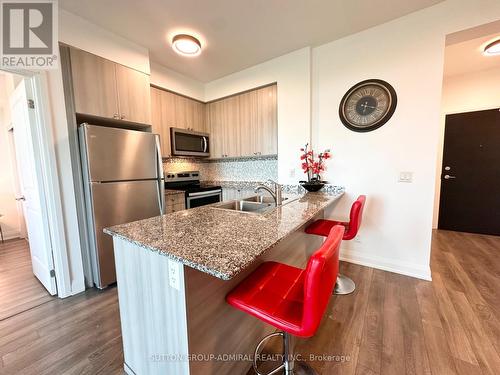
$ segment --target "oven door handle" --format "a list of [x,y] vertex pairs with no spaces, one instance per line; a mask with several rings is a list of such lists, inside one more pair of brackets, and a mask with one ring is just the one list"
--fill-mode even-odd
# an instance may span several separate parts
[[196,198],[203,197],[207,197],[216,195],[221,194],[222,190],[220,189],[218,190],[214,190],[202,192],[188,193],[188,199],[192,197],[198,197]]
[[186,198],[186,208],[188,209],[192,208],[191,205],[191,201],[193,201],[197,199],[210,197],[214,196],[218,196],[219,197],[219,201],[222,201],[222,189],[218,189],[220,190],[214,190],[206,192],[188,193],[187,197]]

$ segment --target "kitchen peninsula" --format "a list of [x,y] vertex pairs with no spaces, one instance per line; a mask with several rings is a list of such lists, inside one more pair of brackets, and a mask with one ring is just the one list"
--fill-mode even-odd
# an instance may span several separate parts
[[[303,228],[313,220],[323,217],[324,210],[334,204],[343,195],[343,188],[336,188],[327,193],[310,193],[298,196],[289,195],[285,204],[262,214],[241,212],[210,206],[205,206],[104,229],[113,237],[126,372],[130,374],[244,374],[251,366],[250,357],[260,339],[274,328],[227,305],[224,296],[265,260],[279,261],[304,268],[309,255],[321,245],[321,237],[305,235]],[[226,357],[243,354],[246,358]]]

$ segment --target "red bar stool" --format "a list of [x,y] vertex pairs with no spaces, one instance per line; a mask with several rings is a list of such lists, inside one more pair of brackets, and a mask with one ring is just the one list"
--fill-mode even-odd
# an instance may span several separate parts
[[302,269],[275,262],[265,262],[260,266],[227,295],[226,300],[229,304],[283,331],[273,333],[262,339],[256,347],[253,366],[258,375],[263,375],[257,371],[257,355],[263,343],[268,339],[275,336],[283,337],[284,360],[282,364],[266,375],[271,375],[283,370],[285,375],[300,374],[317,374],[314,370],[303,362],[294,362],[293,355],[292,335],[302,337],[310,337],[314,335],[320,323],[329,301],[338,272],[339,262],[339,249],[345,228],[339,225],[333,228],[322,246],[310,257],[306,269]]
[[[363,209],[365,204],[366,199],[366,195],[360,195],[356,201],[353,204],[350,211],[350,222],[343,222],[321,219],[314,222],[305,229],[305,233],[323,236],[327,237],[332,227],[336,225],[343,225],[346,229],[342,240],[351,240],[355,238],[361,225]],[[339,274],[335,285],[334,294],[339,295],[344,295],[352,293],[355,289],[355,284],[353,280],[343,275]]]

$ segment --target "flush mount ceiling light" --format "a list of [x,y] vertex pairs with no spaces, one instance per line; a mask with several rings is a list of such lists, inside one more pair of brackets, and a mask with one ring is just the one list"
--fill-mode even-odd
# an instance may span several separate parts
[[484,55],[489,56],[491,56],[500,55],[500,39],[498,39],[488,44],[484,49]]
[[198,56],[201,52],[201,45],[200,41],[196,38],[190,35],[186,34],[178,34],[173,37],[172,42],[172,46],[175,51],[180,54],[186,56]]

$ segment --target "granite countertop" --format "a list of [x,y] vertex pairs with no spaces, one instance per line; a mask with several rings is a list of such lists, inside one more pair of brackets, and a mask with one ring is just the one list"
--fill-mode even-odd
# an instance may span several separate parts
[[185,194],[185,191],[179,190],[166,189],[165,191],[165,195],[170,195]]
[[264,214],[252,214],[216,208],[212,205],[201,207],[107,228],[104,232],[171,258],[186,265],[224,280],[230,280],[247,267],[266,251],[271,248],[342,196],[344,189],[338,189],[333,193],[310,193],[296,197],[297,199],[289,202]]

